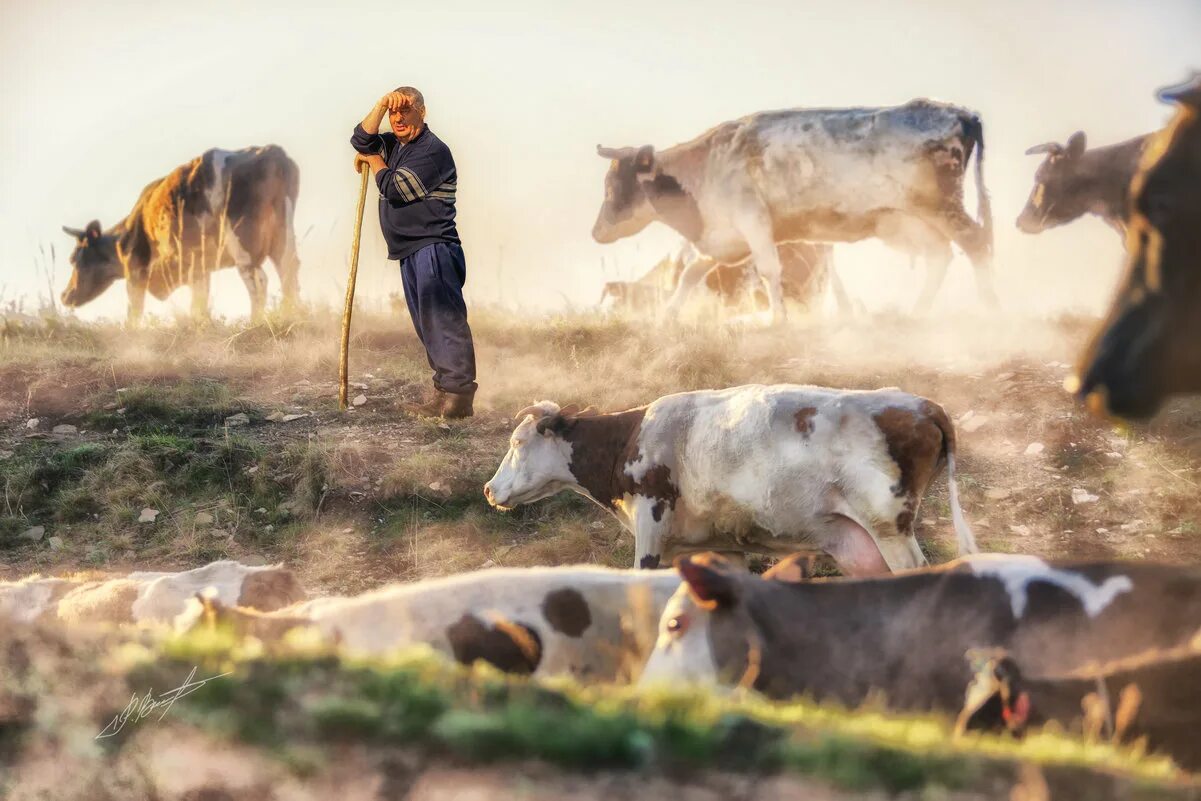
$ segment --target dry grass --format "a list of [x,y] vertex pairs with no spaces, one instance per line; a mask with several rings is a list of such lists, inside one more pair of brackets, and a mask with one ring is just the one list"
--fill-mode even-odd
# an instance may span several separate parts
[[[0,322],[0,541],[6,575],[80,568],[183,567],[224,556],[287,559],[315,589],[344,591],[493,564],[630,563],[632,544],[609,516],[576,496],[564,495],[504,515],[488,508],[479,490],[505,452],[513,411],[539,398],[619,410],[687,389],[788,381],[860,388],[894,385],[937,400],[960,422],[960,481],[967,513],[984,548],[1059,556],[1132,556],[1185,561],[1201,558],[1197,489],[1201,479],[1201,404],[1177,402],[1150,427],[1121,432],[1086,417],[1060,388],[1069,361],[1087,334],[1087,321],[1008,318],[922,321],[888,317],[798,321],[783,330],[742,329],[693,323],[666,330],[644,321],[585,314],[529,320],[485,309],[473,313],[481,379],[476,418],[463,422],[418,421],[397,412],[397,404],[423,392],[429,371],[406,319],[360,312],[352,349],[352,380],[369,401],[347,415],[336,412],[336,317],[320,312],[301,322],[274,318],[251,326],[152,327],[132,332],[59,320]],[[926,549],[937,559],[954,553],[944,484],[938,483],[918,516]],[[64,540],[61,551],[16,536],[33,524]],[[145,505],[163,512],[154,526],[135,523]],[[224,419],[241,411],[251,419],[248,427],[226,428]],[[1073,488],[1099,497],[1094,503],[1073,503]],[[49,433],[60,422],[81,430],[65,437]],[[268,421],[272,415],[305,414],[288,423]],[[30,417],[42,418],[34,431],[24,427]]]

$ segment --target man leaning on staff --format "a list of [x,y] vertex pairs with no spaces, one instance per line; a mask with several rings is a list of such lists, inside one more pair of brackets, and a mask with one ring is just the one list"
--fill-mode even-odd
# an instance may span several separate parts
[[[379,215],[389,259],[399,260],[404,293],[412,321],[433,370],[433,398],[423,403],[405,405],[406,411],[423,416],[468,417],[473,414],[473,398],[477,388],[474,347],[462,291],[466,275],[465,259],[455,223],[456,168],[449,148],[425,124],[426,107],[421,91],[405,85],[383,96],[355,128],[350,142],[357,153],[354,168],[365,162],[373,172],[380,194]],[[392,132],[379,133],[379,125],[386,114]]]

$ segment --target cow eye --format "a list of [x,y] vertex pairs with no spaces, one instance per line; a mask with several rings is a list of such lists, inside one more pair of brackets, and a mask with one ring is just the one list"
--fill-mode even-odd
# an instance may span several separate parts
[[677,616],[670,619],[667,623],[667,630],[674,634],[682,633],[686,626],[686,618],[682,616]]

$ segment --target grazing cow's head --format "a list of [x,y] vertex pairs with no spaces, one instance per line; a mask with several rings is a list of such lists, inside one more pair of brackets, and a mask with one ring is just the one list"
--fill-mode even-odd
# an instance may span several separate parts
[[646,194],[643,182],[653,178],[655,163],[654,148],[649,145],[638,148],[609,148],[598,145],[596,150],[600,156],[612,160],[605,179],[605,197],[592,231],[593,238],[599,243],[607,244],[638,233],[655,219],[655,213]]
[[65,306],[74,308],[86,304],[100,295],[115,281],[124,276],[124,269],[117,251],[117,235],[103,232],[98,221],[92,220],[83,230],[63,227],[64,232],[76,238],[76,246],[69,259],[73,269],[68,285],[61,295],[61,301]]
[[1035,175],[1035,184],[1027,203],[1016,221],[1017,227],[1025,233],[1035,234],[1072,221],[1089,211],[1091,196],[1084,191],[1087,177],[1080,168],[1080,158],[1087,148],[1086,135],[1082,130],[1070,136],[1066,146],[1051,142],[1035,146],[1026,151],[1026,155],[1047,154]]
[[542,401],[519,412],[516,416],[520,421],[511,436],[509,449],[493,477],[485,484],[484,493],[490,504],[501,509],[508,509],[545,498],[579,483],[571,471],[572,445],[562,436],[571,425],[576,407],[561,408],[551,401]]
[[972,650],[966,655],[972,666],[974,675],[966,690],[964,704],[956,723],[956,733],[974,730],[1007,731],[1020,735],[1028,723],[1030,711],[1029,695],[1024,688],[1020,671],[1014,660],[1003,651]]
[[1175,119],[1149,141],[1131,188],[1132,205],[1127,240],[1128,268],[1107,318],[1086,351],[1080,367],[1076,390],[1094,412],[1130,418],[1150,418],[1170,394],[1201,392],[1201,75],[1188,85],[1161,92],[1160,97],[1180,104]]
[[746,601],[747,583],[759,580],[716,554],[708,553],[677,558],[674,565],[684,581],[668,602],[661,618],[658,639],[640,679],[643,683],[754,684],[760,655]]

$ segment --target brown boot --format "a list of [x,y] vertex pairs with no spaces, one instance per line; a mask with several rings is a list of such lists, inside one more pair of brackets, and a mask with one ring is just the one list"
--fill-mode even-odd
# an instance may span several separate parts
[[444,404],[442,408],[442,415],[449,419],[473,417],[473,401],[475,390],[464,393],[442,393],[444,400]]
[[405,403],[401,405],[404,411],[417,416],[426,417],[437,417],[443,415],[443,410],[451,396],[439,389],[435,388],[431,399],[423,403]]

